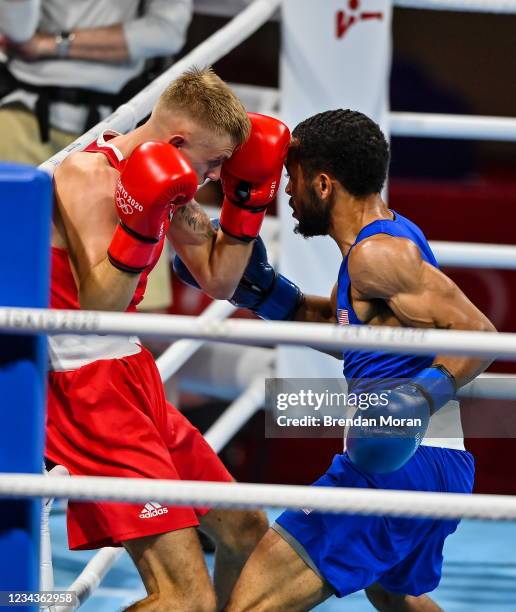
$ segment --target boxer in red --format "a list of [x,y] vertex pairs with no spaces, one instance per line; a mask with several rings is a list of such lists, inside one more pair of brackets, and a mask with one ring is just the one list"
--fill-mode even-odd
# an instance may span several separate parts
[[[148,121],[125,136],[106,131],[84,151],[70,155],[55,171],[55,209],[52,239],[52,264],[51,303],[53,308],[134,311],[144,293],[147,275],[159,257],[165,238],[169,239],[201,287],[215,298],[231,297],[242,275],[268,205],[276,193],[290,135],[283,123],[269,117],[248,114],[230,89],[211,70],[191,70],[169,86],[158,101]],[[231,476],[197,430],[167,401],[153,357],[135,338],[61,335],[49,338],[51,362],[48,397],[47,460],[67,467],[71,474],[117,477],[230,481]],[[163,506],[149,499],[147,504],[69,503],[68,530],[70,548],[80,549],[122,545],[128,550],[144,582],[148,596],[129,609],[146,611],[211,610],[223,606],[246,558],[268,527],[263,513]],[[214,232],[208,218],[192,199],[200,182],[219,179],[222,174],[225,193],[220,230]],[[216,541],[215,588],[211,583],[196,533],[197,525]]]

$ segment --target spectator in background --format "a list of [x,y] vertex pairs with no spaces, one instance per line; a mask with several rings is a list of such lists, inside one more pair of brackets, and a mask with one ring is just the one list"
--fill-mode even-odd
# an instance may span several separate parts
[[0,131],[3,137],[0,146],[0,159],[39,164],[66,145],[123,101],[141,89],[145,81],[141,79],[147,59],[173,55],[182,47],[192,12],[192,0],[0,0],[0,27],[7,57],[0,79]]
[[[0,64],[0,160],[38,165],[63,148],[143,88],[153,76],[145,72],[146,60],[174,55],[183,46],[192,11],[192,0],[0,0],[0,43],[8,60]],[[151,276],[144,308],[156,310],[166,308],[172,304],[168,250]]]

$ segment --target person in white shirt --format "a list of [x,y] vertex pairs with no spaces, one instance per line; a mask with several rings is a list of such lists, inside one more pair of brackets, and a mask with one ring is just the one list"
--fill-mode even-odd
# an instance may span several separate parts
[[174,55],[183,46],[192,13],[192,0],[0,0],[0,30],[7,59],[0,77],[0,131],[3,136],[0,146],[0,160],[39,164],[84,132],[89,123],[96,122],[119,105],[118,95],[131,80],[143,73],[147,59]]

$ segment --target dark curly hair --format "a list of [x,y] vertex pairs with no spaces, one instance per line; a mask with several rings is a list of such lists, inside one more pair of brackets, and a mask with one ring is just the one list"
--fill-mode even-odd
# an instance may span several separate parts
[[319,113],[301,122],[293,131],[293,135],[299,142],[294,154],[306,175],[310,177],[319,172],[326,172],[339,181],[344,188],[355,197],[361,198],[381,191],[387,176],[389,161],[389,146],[379,126],[365,115],[357,111],[339,109]]

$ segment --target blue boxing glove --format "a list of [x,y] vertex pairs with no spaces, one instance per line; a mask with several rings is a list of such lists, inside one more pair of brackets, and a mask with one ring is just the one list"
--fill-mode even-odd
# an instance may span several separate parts
[[424,369],[412,379],[391,389],[388,393],[388,402],[382,406],[369,406],[366,411],[357,410],[353,418],[361,417],[368,420],[366,424],[350,426],[346,440],[346,448],[351,461],[364,472],[375,473],[388,473],[399,469],[413,456],[425,435],[431,415],[456,396],[456,381],[443,365],[435,365]]
[[[268,262],[267,251],[262,239],[258,236],[255,241],[250,259],[238,286],[235,292],[229,301],[238,308],[246,308],[257,314],[260,318],[268,320],[292,320],[299,306],[303,300],[303,295],[299,287],[274,270]],[[176,254],[173,264],[174,270],[180,279],[189,285],[199,289],[199,286],[181,259]],[[213,228],[218,230],[218,220],[214,219],[212,223]]]

